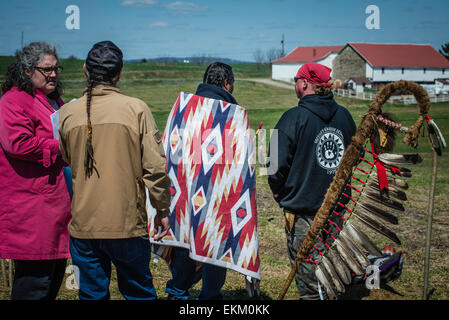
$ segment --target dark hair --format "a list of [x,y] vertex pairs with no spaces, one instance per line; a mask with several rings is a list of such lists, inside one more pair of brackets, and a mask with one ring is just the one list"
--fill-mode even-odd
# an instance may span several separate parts
[[328,87],[314,84],[311,84],[312,88],[312,90],[316,93],[314,94],[321,95],[325,95],[329,94],[332,90],[332,87]]
[[209,65],[206,70],[203,79],[203,83],[214,85],[219,87],[223,87],[225,83],[223,82],[226,80],[231,83],[234,82],[234,75],[232,69],[232,67],[226,64],[219,62],[214,62]]
[[113,86],[117,84],[118,78],[118,74],[112,79],[106,78],[100,75],[93,74],[89,74],[86,69],[87,84],[87,88],[86,92],[87,98],[86,106],[87,116],[87,120],[88,134],[86,143],[85,156],[85,173],[86,177],[90,177],[94,169],[97,174],[98,178],[99,176],[98,170],[95,167],[95,162],[93,154],[94,154],[92,144],[92,134],[91,111],[92,91],[95,86],[99,84],[103,84]]
[[[93,130],[91,120],[91,111],[92,91],[95,86],[99,84],[103,84],[111,86],[115,86],[119,78],[123,63],[121,50],[111,42],[107,41],[95,44],[89,53],[86,62],[86,69],[85,71],[87,83],[87,100],[86,104],[87,118],[87,125],[88,133],[85,149],[85,157],[84,164],[86,177],[90,178],[94,170],[99,178],[99,173],[95,166],[94,153],[92,143],[92,134]],[[111,50],[115,52],[115,59],[106,61],[103,60],[104,57],[111,54]]]
[[85,150],[85,161],[84,159],[85,175],[86,177],[90,177],[94,169],[99,177],[99,174],[94,164],[95,162],[93,154],[92,139],[92,126],[90,117],[91,115],[91,108],[92,90],[94,86],[94,82],[88,78],[87,81],[87,102],[86,106],[87,112],[87,126],[88,130],[86,143]]
[[[54,56],[59,63],[59,59],[55,47],[45,42],[32,42],[21,50],[17,50],[13,62],[8,67],[5,81],[2,85],[2,95],[8,91],[13,87],[17,87],[21,90],[26,92],[29,94],[34,96],[36,88],[34,86],[29,75],[33,73],[38,63],[43,59],[46,54]],[[57,81],[56,91],[53,95],[60,96],[62,89],[60,81]]]

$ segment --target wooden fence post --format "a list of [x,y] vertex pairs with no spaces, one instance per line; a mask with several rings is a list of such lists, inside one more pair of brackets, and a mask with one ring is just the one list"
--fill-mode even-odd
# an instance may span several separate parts
[[1,272],[2,282],[3,286],[7,286],[7,280],[6,273],[5,260],[1,259],[0,260],[1,268]]
[[12,259],[9,259],[9,287],[12,287],[13,281],[13,266]]
[[2,285],[8,287],[12,287],[14,275],[13,268],[13,261],[10,259],[0,259],[1,271],[1,281]]
[[431,181],[430,186],[428,208],[427,228],[426,237],[425,254],[424,273],[424,284],[422,296],[423,301],[429,299],[428,285],[429,274],[430,256],[432,229],[432,221],[434,213],[434,204],[435,192],[436,180],[438,164],[438,155],[434,148],[433,152]]

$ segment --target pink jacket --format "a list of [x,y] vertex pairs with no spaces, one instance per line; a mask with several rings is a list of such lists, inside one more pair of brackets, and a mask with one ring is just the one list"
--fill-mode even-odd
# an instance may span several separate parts
[[43,93],[37,90],[34,97],[14,87],[4,94],[0,100],[0,254],[0,258],[23,260],[36,260],[59,259],[70,257],[69,250],[69,236],[67,227],[71,218],[70,209],[70,199],[62,170],[65,164],[58,153],[59,147],[59,142],[53,138],[53,131],[50,116],[54,111]]

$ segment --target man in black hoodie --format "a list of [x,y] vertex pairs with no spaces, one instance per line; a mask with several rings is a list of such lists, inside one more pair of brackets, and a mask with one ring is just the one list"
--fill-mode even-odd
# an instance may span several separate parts
[[[173,278],[166,283],[166,290],[169,299],[173,299],[186,300],[190,298],[189,289],[198,281],[196,273],[196,262],[189,257],[189,250],[183,248],[173,247],[173,254],[171,268]],[[233,104],[238,104],[232,94],[234,86],[234,77],[232,67],[226,64],[218,62],[214,62],[208,66],[204,75],[203,82],[199,85],[195,94],[203,97],[220,100]],[[202,288],[198,298],[200,300],[222,300],[221,289],[225,282],[226,276],[226,268],[221,267],[210,264],[203,263],[201,276],[202,280]]]
[[[290,261],[293,265],[298,250],[308,231],[316,213],[321,206],[324,197],[337,169],[344,152],[356,130],[356,126],[349,111],[335,102],[329,81],[331,69],[316,63],[307,63],[300,68],[295,78],[295,90],[299,101],[298,106],[285,112],[275,127],[277,135],[273,135],[270,144],[270,168],[275,168],[269,174],[268,181],[275,199],[284,210],[288,252]],[[310,264],[302,263],[296,275],[295,279],[301,299],[319,299],[317,280],[314,274],[315,268]]]

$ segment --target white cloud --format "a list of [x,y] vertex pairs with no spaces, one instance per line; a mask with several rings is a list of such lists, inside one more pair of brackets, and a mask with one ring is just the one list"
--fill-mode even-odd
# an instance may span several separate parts
[[206,7],[200,6],[196,4],[188,2],[177,1],[172,3],[164,5],[164,7],[170,10],[180,13],[188,13],[193,12],[206,10],[208,8]]
[[155,22],[149,25],[150,28],[162,28],[170,26],[168,24],[168,23],[161,21],[157,21],[159,22]]
[[124,0],[120,5],[124,6],[133,7],[139,7],[137,8],[153,6],[157,4],[157,1],[155,0]]

